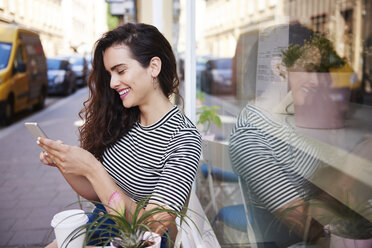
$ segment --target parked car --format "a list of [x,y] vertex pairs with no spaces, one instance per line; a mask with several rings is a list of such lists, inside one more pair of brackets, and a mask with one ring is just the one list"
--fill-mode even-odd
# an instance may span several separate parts
[[58,94],[69,95],[75,91],[77,86],[76,81],[77,83],[76,76],[68,60],[61,58],[47,58],[48,76],[48,85],[49,83],[48,92],[50,94]]
[[77,82],[77,86],[81,87],[86,85],[86,80],[88,73],[88,65],[85,56],[77,54],[72,54],[74,55],[60,56],[60,57],[68,59],[76,76]]
[[48,85],[46,60],[41,42],[38,34],[34,32],[13,24],[0,24],[0,114],[0,120],[1,124],[11,124],[14,114],[32,106],[38,109],[43,108],[47,92]]
[[87,69],[86,81],[87,81],[90,74],[92,70],[92,56],[90,55],[86,55],[85,57],[87,65],[88,71]]
[[196,59],[196,88],[197,90],[201,90],[201,75],[202,71],[206,69],[206,62],[211,59],[212,59],[212,56],[197,56]]
[[218,94],[228,94],[235,95],[235,87],[232,82],[232,58],[219,58],[217,59],[212,59],[207,61],[204,69],[201,73],[200,78],[201,90],[209,94],[215,95]]

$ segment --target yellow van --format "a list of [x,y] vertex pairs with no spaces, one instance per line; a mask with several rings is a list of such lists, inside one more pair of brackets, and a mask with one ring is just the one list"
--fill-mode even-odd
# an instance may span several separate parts
[[47,68],[45,55],[38,34],[29,30],[27,30],[19,26],[11,24],[0,24],[0,122],[3,124],[8,124],[12,121],[14,114],[32,106],[38,109],[43,108],[47,92],[48,83],[47,76]]

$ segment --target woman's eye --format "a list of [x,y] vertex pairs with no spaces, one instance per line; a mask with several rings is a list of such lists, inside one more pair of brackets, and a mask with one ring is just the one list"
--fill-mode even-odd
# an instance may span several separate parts
[[121,70],[119,71],[118,72],[119,76],[120,75],[124,73],[125,71],[126,70]]

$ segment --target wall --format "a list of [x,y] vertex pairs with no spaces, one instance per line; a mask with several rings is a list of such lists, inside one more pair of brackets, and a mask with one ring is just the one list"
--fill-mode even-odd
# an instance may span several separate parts
[[0,22],[11,23],[16,23],[20,25],[33,30],[39,33],[43,44],[44,50],[47,56],[53,56],[59,54],[74,52],[74,49],[80,53],[85,54],[90,52],[95,41],[107,30],[106,19],[106,4],[104,0],[93,0],[88,2],[83,0],[0,0]]

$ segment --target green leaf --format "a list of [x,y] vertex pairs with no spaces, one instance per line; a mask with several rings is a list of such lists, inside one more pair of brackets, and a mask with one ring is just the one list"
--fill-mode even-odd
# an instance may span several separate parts
[[209,128],[211,124],[212,123],[219,127],[221,127],[222,123],[220,118],[217,112],[221,108],[218,106],[206,106],[202,105],[204,106],[199,107],[197,111],[198,118],[197,123],[197,124],[201,124],[206,125],[206,129],[205,132],[208,132]]

